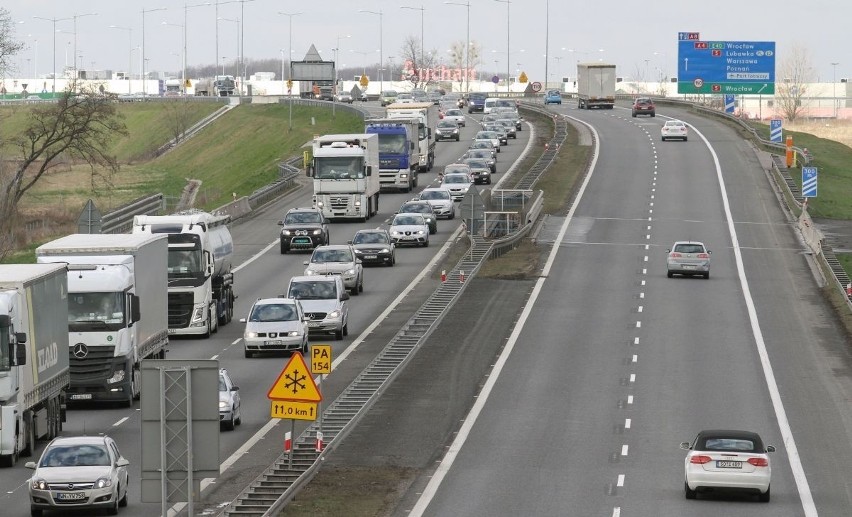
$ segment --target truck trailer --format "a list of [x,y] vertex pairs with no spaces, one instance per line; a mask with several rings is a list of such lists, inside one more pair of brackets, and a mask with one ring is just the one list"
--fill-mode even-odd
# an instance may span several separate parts
[[312,145],[313,159],[309,172],[313,179],[313,206],[321,210],[324,216],[329,219],[344,218],[365,221],[378,212],[380,187],[379,178],[379,137],[375,134],[332,134],[315,138]]
[[419,122],[418,141],[419,139],[419,172],[423,172],[430,171],[434,164],[434,156],[436,144],[434,137],[434,128],[436,127],[439,116],[438,107],[432,103],[428,102],[418,102],[414,103],[397,103],[387,106],[386,110],[387,118],[417,118]]
[[59,263],[68,266],[67,326],[71,379],[68,398],[70,402],[120,402],[129,407],[139,398],[141,385],[140,360],[151,358],[161,359],[165,357],[168,340],[166,307],[168,282],[166,276],[167,238],[157,235],[104,234],[72,234],[42,245],[36,251],[37,261],[42,264]]
[[379,141],[379,183],[381,189],[400,190],[404,192],[409,192],[418,185],[417,176],[419,165],[419,120],[415,118],[395,118],[393,119],[370,119],[365,121],[365,132],[369,134],[377,134]]
[[198,335],[207,338],[232,319],[235,298],[234,289],[234,274],[232,270],[233,240],[227,225],[231,216],[212,214],[198,210],[189,210],[172,215],[158,216],[139,215],[134,217],[133,234],[168,234],[168,333],[178,335]]
[[591,63],[577,63],[577,79],[578,109],[590,109],[595,107],[603,109],[613,109],[615,102],[616,65],[595,62]]
[[51,439],[60,433],[64,419],[66,391],[69,385],[69,366],[67,312],[68,308],[66,268],[64,264],[0,264],[0,466],[13,467],[19,455],[29,456],[34,452],[35,440],[40,438]]

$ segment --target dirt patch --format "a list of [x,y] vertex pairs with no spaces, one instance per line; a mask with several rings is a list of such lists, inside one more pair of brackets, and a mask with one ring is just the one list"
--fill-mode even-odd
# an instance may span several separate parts
[[486,278],[518,280],[525,279],[532,279],[538,277],[549,249],[548,247],[539,246],[528,239],[523,239],[516,247],[499,257],[485,262],[477,275]]

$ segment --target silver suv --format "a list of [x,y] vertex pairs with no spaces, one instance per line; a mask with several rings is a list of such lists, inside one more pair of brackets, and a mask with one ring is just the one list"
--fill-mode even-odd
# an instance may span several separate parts
[[347,243],[343,245],[334,245],[320,246],[315,249],[310,260],[303,263],[307,267],[304,272],[305,276],[324,275],[335,275],[340,276],[345,286],[353,296],[363,292],[363,269],[361,261],[357,256],[353,247]]
[[309,332],[316,333],[332,333],[338,341],[348,334],[348,303],[349,297],[339,276],[334,275],[330,276],[299,276],[291,278],[287,290],[286,296],[297,300],[301,303],[308,325]]

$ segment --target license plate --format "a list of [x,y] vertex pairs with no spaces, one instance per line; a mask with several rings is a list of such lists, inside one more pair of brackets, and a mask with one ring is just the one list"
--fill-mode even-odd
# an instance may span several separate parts
[[281,340],[268,340],[264,341],[265,346],[266,345],[279,345],[283,344],[283,341]]
[[299,238],[294,238],[292,242],[295,244],[310,244],[311,240],[309,238],[301,237],[297,237]]
[[742,461],[716,461],[716,468],[742,469]]
[[169,328],[168,330],[167,328],[167,333],[170,334],[174,334],[176,333],[176,329]]
[[320,322],[316,321],[309,321],[308,324],[309,327],[318,327]]
[[84,394],[71,394],[70,399],[75,400],[88,400],[92,399],[92,394],[86,393]]
[[365,255],[364,258],[367,259],[377,259],[377,255]]
[[682,267],[685,269],[695,269],[695,266],[693,265],[683,265]]
[[55,498],[58,500],[82,500],[86,499],[85,493],[81,492],[60,492],[55,494]]

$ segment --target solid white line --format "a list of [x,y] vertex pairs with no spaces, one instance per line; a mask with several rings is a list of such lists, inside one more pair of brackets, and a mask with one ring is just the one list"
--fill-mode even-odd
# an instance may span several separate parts
[[773,407],[787,453],[788,458],[803,508],[806,517],[817,517],[818,513],[809,486],[781,397],[768,354],[745,272],[741,249],[739,244],[720,163],[717,153],[705,136],[696,127],[689,125],[704,142],[713,157],[729,232],[731,239],[738,275],[741,285],[753,334]]
[[614,507],[613,510],[612,517],[620,517],[621,513],[621,508],[619,507]]
[[231,345],[235,345],[240,342],[242,338],[238,338],[232,342]]
[[619,474],[617,480],[617,487],[623,487],[625,482],[625,475],[623,474]]
[[[472,408],[445,455],[417,502],[409,513],[409,517],[420,517],[424,513],[453,464],[467,439],[517,342],[526,322],[530,315],[542,289],[544,281],[548,276],[561,246],[556,245],[552,248],[540,277],[537,280],[531,295],[506,344],[481,390]],[[589,170],[570,209],[555,242],[562,242],[578,205],[593,175],[600,152],[600,138],[594,127],[573,117],[567,117],[587,126],[594,135],[595,147],[593,158]]]
[[630,429],[632,424],[632,420],[630,418],[626,418],[625,421],[624,428],[626,429]]
[[212,360],[216,360],[219,356],[219,354],[217,354],[213,356],[209,359]]
[[119,426],[129,419],[129,417],[124,417],[122,418],[113,424],[113,427],[117,427]]

